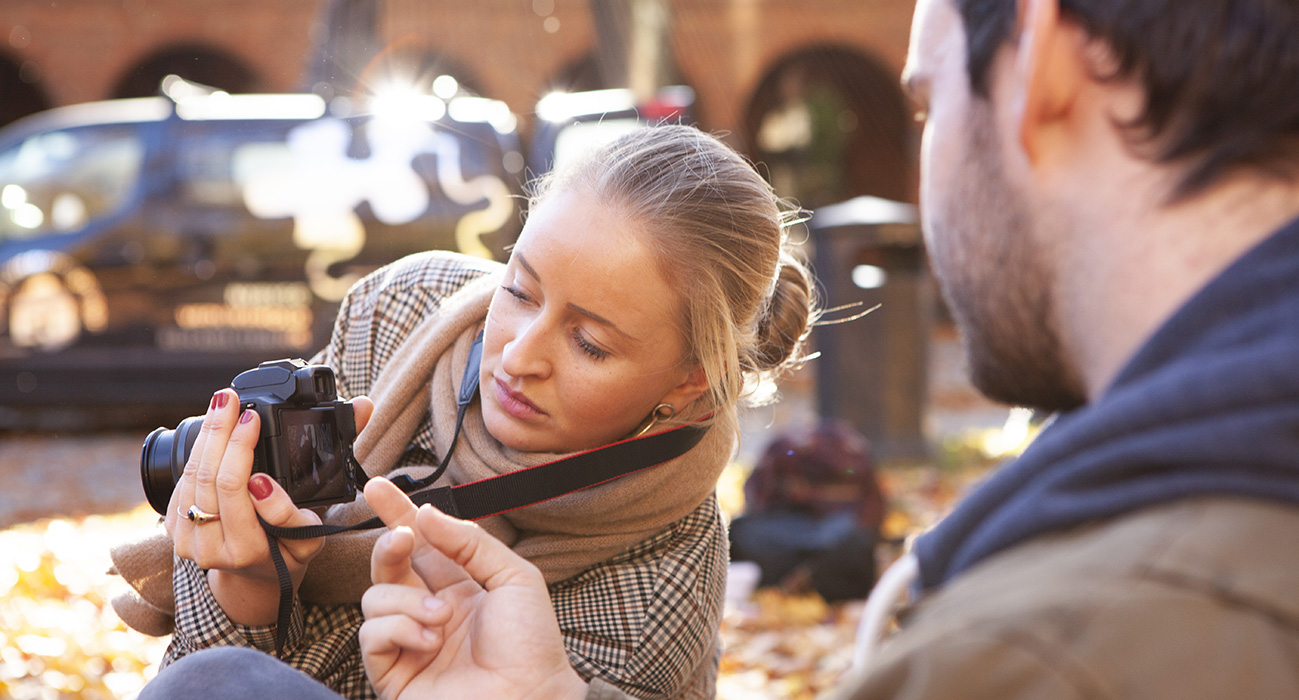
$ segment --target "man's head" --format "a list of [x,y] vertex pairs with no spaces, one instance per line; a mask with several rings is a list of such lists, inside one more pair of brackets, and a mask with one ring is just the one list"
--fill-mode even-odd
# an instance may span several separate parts
[[[1174,195],[1189,196],[1238,168],[1260,169],[1288,179],[1299,173],[1299,42],[1299,5],[1292,0],[1057,0],[1062,19],[1078,24],[1089,37],[1101,43],[1112,57],[1112,71],[1096,77],[1117,82],[1130,81],[1140,86],[1146,99],[1138,118],[1121,124],[1135,149],[1157,162],[1184,166]],[[1023,0],[942,0],[954,4],[962,18],[967,38],[967,69],[975,93],[985,98],[990,95],[993,63],[999,51],[1016,40],[1017,10]]]
[[[1071,408],[1088,398],[1076,330],[1070,335],[1061,319],[1080,305],[1079,254],[1107,213],[1096,207],[1134,208],[1150,202],[1160,207],[1194,199],[1242,171],[1293,180],[1299,155],[1299,57],[1292,38],[1299,35],[1299,6],[1284,0],[919,0],[904,83],[927,115],[921,165],[921,198],[927,245],[946,299],[961,329],[974,384],[992,398],[1008,403],[1050,409]],[[1126,177],[1161,189],[1115,187],[1113,182]],[[1093,211],[1086,210],[1093,183],[1098,185]]]

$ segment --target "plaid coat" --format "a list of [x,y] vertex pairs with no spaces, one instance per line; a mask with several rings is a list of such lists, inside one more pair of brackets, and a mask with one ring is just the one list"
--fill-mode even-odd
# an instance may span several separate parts
[[[727,560],[726,538],[716,501],[711,496],[678,523],[626,552],[569,579],[551,585],[550,592],[571,663],[584,680],[599,679],[634,698],[713,698],[719,654],[718,640]],[[498,269],[499,264],[439,251],[410,256],[378,271],[358,283],[341,306],[330,345],[315,359],[336,369],[340,396],[365,395],[392,353],[423,317],[468,281]],[[363,620],[359,604],[318,605],[295,599],[286,648],[286,661],[349,698],[375,698],[362,666],[356,634]],[[232,623],[212,596],[203,571],[192,562],[177,559],[174,577],[176,601],[175,633],[162,665],[202,648],[226,645],[248,646],[274,653],[275,626],[249,627]],[[427,463],[434,450],[428,418],[417,431],[407,463]]]

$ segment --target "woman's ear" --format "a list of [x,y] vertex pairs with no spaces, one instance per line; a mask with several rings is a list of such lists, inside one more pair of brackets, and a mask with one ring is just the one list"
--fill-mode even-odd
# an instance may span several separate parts
[[706,373],[702,366],[698,366],[686,375],[683,381],[666,394],[661,401],[673,405],[678,413],[682,412],[693,402],[708,390],[708,383]]

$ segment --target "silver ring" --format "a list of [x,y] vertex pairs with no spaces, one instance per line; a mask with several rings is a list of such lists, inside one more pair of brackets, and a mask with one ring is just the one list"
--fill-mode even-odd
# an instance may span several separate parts
[[209,513],[201,509],[196,505],[191,505],[187,511],[180,514],[196,524],[203,524],[218,521],[221,516],[217,513]]

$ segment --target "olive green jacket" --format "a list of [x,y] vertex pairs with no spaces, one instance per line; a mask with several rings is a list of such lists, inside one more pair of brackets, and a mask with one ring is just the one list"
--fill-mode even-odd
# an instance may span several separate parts
[[1299,698],[1299,509],[1261,501],[1216,497],[1177,501],[1057,535],[1040,537],[989,558],[917,604],[903,626],[861,676],[846,678],[832,695],[835,700],[1010,699],[1190,699]]

